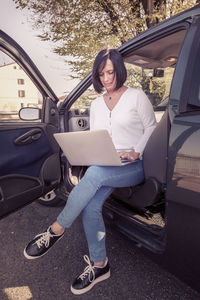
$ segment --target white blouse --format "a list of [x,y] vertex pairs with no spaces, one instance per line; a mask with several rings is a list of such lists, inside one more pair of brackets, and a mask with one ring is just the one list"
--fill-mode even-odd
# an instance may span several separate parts
[[156,121],[154,112],[151,104],[148,98],[144,92],[140,89],[128,88],[121,96],[118,102],[112,110],[111,112],[104,101],[103,95],[97,98],[92,102],[90,112],[90,130],[104,129],[108,130],[117,151],[124,150],[129,150],[133,148],[136,152],[140,153],[140,158],[144,150],[146,144],[156,125]]

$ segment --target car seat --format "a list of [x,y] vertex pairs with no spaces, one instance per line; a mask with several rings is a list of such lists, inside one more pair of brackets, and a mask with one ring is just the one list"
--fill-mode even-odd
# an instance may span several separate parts
[[169,121],[168,108],[166,110],[157,126],[150,137],[146,145],[143,155],[143,162],[145,177],[145,181],[139,185],[135,186],[120,188],[116,188],[112,194],[112,197],[118,200],[125,202],[132,207],[136,209],[144,212],[147,210],[146,208],[157,202],[161,194],[164,190],[166,185],[166,177],[168,145],[169,133],[170,128],[169,125]]

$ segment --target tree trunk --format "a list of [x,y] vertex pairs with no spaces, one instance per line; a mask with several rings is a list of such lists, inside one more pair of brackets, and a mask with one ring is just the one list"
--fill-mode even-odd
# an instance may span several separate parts
[[160,20],[159,20],[157,16],[155,18],[154,15],[155,11],[164,17],[165,13],[164,8],[166,5],[166,0],[140,0],[142,3],[146,16],[147,16],[146,21],[147,27],[149,28],[155,25],[156,24],[158,24]]

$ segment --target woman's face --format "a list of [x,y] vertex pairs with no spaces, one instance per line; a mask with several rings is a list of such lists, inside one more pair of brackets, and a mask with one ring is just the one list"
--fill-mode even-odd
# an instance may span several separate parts
[[116,86],[116,78],[114,70],[114,67],[112,61],[109,59],[107,59],[105,67],[102,70],[99,74],[99,77],[102,84],[107,91],[108,92],[113,92]]

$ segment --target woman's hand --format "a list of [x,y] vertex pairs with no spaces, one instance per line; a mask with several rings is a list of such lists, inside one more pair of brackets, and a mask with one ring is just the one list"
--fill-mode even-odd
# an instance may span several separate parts
[[128,152],[129,151],[122,151],[118,152],[118,153],[120,157],[120,158],[125,159],[126,159],[131,162],[132,162],[139,158],[140,154],[141,153],[135,152],[135,151],[133,148],[132,150]]

